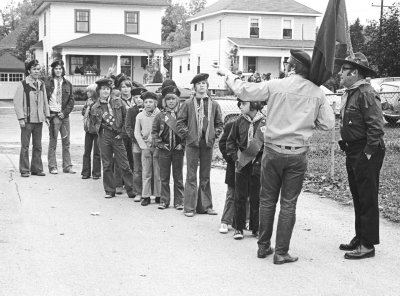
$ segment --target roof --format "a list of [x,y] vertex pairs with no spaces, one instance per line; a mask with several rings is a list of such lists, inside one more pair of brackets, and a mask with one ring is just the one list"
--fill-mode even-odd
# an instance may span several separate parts
[[242,13],[265,14],[294,15],[299,15],[320,16],[321,13],[293,0],[219,0],[219,1],[205,8],[195,15],[187,20],[192,21],[209,16],[224,13]]
[[71,47],[98,48],[115,48],[122,49],[120,48],[129,49],[163,49],[164,47],[160,45],[135,38],[122,34],[90,34],[55,46],[60,48]]
[[309,49],[314,49],[315,40],[304,40],[282,39],[270,39],[248,38],[239,38],[227,37],[230,41],[239,47],[243,47],[266,48],[288,48],[292,49],[295,48],[302,49],[300,48]]
[[0,71],[19,71],[23,72],[25,71],[25,67],[24,62],[23,62],[11,54],[7,52],[0,56]]
[[171,53],[169,53],[169,56],[173,56],[186,55],[190,54],[190,47],[185,47],[185,48],[177,50]]
[[30,49],[43,49],[43,41],[41,41],[43,40],[39,41],[30,47]]
[[168,1],[166,0],[39,0],[39,2],[36,8],[34,9],[33,14],[37,14],[39,13],[46,7],[51,3],[74,3],[95,4],[103,4],[126,5],[130,5],[153,6],[168,6]]

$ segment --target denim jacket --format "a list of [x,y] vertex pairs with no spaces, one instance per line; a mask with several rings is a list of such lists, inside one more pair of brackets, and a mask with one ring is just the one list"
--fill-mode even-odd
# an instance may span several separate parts
[[[123,131],[123,126],[124,128],[126,113],[126,109],[122,102],[120,98],[115,98],[110,100],[110,104],[113,111],[113,115],[115,119],[115,125],[117,129],[117,133],[120,135]],[[96,129],[97,133],[101,132],[100,131],[103,118],[102,117],[103,114],[102,103],[100,103],[100,99],[96,100],[98,101],[92,106],[90,113],[90,116],[93,123]]]
[[[62,88],[62,102],[61,111],[64,115],[65,118],[69,117],[69,115],[72,111],[74,106],[74,102],[73,89],[72,85],[69,81],[64,78],[63,77]],[[46,90],[47,96],[48,101],[49,101],[52,95],[55,88],[54,82],[54,78],[53,77],[45,81]]]

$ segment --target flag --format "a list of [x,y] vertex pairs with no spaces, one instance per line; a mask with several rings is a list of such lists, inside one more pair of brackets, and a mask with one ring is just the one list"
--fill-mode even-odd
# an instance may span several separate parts
[[347,20],[346,11],[345,0],[329,0],[329,2],[322,21],[316,40],[313,52],[310,73],[310,80],[319,86],[327,81],[333,74],[335,54],[336,42],[346,44],[346,24]]

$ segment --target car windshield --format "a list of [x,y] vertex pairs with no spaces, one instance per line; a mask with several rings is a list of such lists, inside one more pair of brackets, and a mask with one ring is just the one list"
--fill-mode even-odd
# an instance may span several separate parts
[[399,85],[386,84],[384,82],[381,86],[381,92],[395,92],[399,91],[399,87],[400,87]]

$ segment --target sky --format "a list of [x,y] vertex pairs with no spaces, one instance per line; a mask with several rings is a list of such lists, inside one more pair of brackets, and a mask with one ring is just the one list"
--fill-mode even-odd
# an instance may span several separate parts
[[[380,12],[380,7],[372,7],[372,3],[376,5],[380,5],[381,0],[347,0],[346,3],[347,10],[349,22],[351,24],[359,17],[362,24],[367,24],[367,20],[379,20]],[[314,9],[323,14],[325,11],[328,1],[329,0],[295,0],[298,2],[309,7]],[[4,8],[11,0],[0,0],[0,9]],[[174,3],[188,3],[190,0],[173,0]],[[396,0],[384,0],[384,5],[390,5]],[[207,5],[211,5],[219,0],[207,0]],[[322,18],[318,18],[317,23],[321,22]],[[16,2],[20,2],[22,0],[13,0]]]

